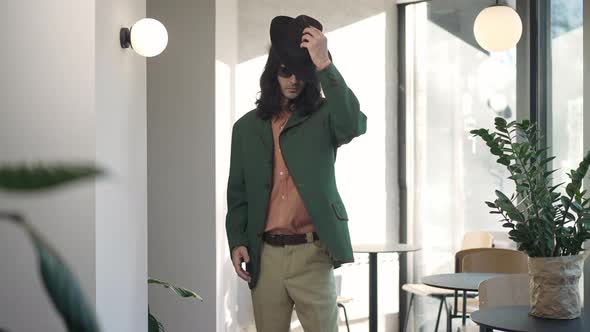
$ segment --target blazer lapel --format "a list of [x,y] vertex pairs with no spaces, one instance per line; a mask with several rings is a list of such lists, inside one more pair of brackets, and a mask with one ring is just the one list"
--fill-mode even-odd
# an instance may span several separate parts
[[[257,124],[257,133],[262,143],[267,149],[272,150],[274,144],[273,141],[272,127],[271,120],[265,120],[257,118],[256,120]],[[296,112],[290,116],[285,127],[282,132],[284,132],[290,128],[294,127],[300,124],[304,121],[309,118],[309,115],[302,115],[298,112]]]
[[272,129],[270,120],[265,120],[258,118],[256,118],[257,126],[257,133],[260,139],[262,144],[268,149],[272,151],[273,145],[274,145],[273,140]]
[[305,115],[301,115],[301,113],[297,112],[296,112],[290,116],[288,121],[283,131],[284,131],[292,127],[296,126],[300,124],[304,121],[309,117],[309,114]]

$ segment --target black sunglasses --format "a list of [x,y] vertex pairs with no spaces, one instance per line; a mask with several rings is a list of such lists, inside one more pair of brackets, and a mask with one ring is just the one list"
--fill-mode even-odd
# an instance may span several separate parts
[[280,77],[287,78],[291,77],[294,74],[289,68],[285,67],[280,67],[278,71],[278,74]]

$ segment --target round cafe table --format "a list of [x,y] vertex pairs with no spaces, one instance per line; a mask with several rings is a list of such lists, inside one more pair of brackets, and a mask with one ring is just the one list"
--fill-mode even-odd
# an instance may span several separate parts
[[[377,255],[380,253],[394,253],[403,254],[414,251],[420,250],[420,248],[409,244],[399,243],[385,243],[387,244],[371,245],[354,245],[352,250],[356,253],[369,253],[369,332],[377,332],[378,328],[378,306],[377,308],[378,278]],[[402,292],[400,292],[400,322],[402,322],[401,316],[402,310],[402,303],[405,303],[402,298]],[[403,280],[402,271],[400,267],[400,281]]]
[[570,320],[566,320],[546,319],[534,317],[528,314],[529,306],[501,306],[491,308],[481,309],[471,314],[471,319],[480,326],[480,331],[485,332],[494,330],[520,332],[557,332],[561,331],[574,332],[590,331],[590,309],[582,310],[582,315],[578,318]]
[[462,325],[465,326],[466,322],[466,313],[467,293],[468,291],[477,292],[481,282],[496,277],[505,275],[504,274],[492,273],[452,273],[448,274],[440,274],[423,277],[421,282],[429,286],[452,290],[463,291],[463,297],[462,320]]

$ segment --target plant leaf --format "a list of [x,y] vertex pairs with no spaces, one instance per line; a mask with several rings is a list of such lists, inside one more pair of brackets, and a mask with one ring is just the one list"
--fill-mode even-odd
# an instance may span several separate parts
[[488,207],[493,208],[497,208],[497,207],[493,202],[485,201],[485,203]]
[[175,292],[178,295],[185,298],[192,297],[193,297],[203,302],[203,298],[194,292],[188,289],[176,286],[164,281],[159,280],[154,278],[149,278],[148,280],[148,284],[157,284],[161,285],[166,288],[168,288]]
[[[500,117],[496,117],[495,120],[495,124],[496,128],[503,132],[506,132],[507,121],[504,118]],[[501,130],[499,129],[503,129],[504,130]]]
[[149,307],[148,308],[148,332],[165,332],[164,325],[163,327],[162,323],[157,320],[156,317],[151,314]]
[[548,177],[552,174],[558,170],[559,169],[555,169],[553,170],[544,172],[543,177],[547,178]]
[[505,195],[505,194],[498,190],[495,190],[495,193],[498,198],[502,200],[509,201],[511,200]]
[[509,179],[516,180],[521,180],[526,179],[526,176],[522,174],[517,174],[510,176]]
[[563,183],[560,183],[549,188],[549,191],[552,192],[556,190],[558,188],[566,182],[561,182]]
[[582,212],[583,208],[578,202],[574,201],[572,201],[571,206],[570,206],[573,211],[578,214],[580,214]]
[[52,302],[62,318],[69,332],[96,332],[100,331],[94,311],[89,304],[85,297],[77,279],[67,266],[65,262],[58,254],[42,237],[35,229],[22,218],[18,218],[14,223],[25,229],[32,240],[37,255],[40,273],[42,282]]
[[497,159],[497,163],[501,164],[505,166],[510,166],[510,161],[509,159],[505,157],[500,157],[502,158]]
[[565,215],[568,220],[575,220],[575,216],[571,213],[569,212],[568,211]]
[[40,164],[36,165],[24,165],[0,166],[0,190],[11,191],[36,191],[49,189],[86,178],[93,178],[103,173],[100,169],[91,165],[67,165],[63,164],[59,165],[45,165]]
[[546,164],[555,159],[557,157],[553,156],[548,158],[547,158],[541,161],[541,164]]

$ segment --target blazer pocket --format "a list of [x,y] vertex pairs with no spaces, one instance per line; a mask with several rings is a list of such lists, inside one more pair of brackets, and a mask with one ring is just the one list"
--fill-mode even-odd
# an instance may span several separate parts
[[343,204],[341,203],[331,203],[331,206],[333,210],[335,215],[339,220],[348,221],[348,217],[345,209]]

